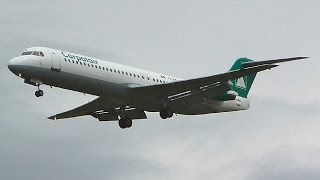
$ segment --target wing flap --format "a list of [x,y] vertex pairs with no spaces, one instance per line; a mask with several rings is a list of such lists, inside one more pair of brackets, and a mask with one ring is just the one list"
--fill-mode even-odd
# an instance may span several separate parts
[[[97,112],[92,114],[92,116],[98,119],[100,120],[98,121],[115,121],[119,119],[118,114],[115,110],[110,110],[112,111],[104,112]],[[135,119],[147,119],[147,117],[144,111],[140,109],[130,108],[132,109],[126,109],[125,114],[125,116],[134,120]]]
[[100,121],[114,121],[118,120],[118,114],[110,112],[104,112],[106,113],[102,113],[98,114],[94,113],[91,115],[96,118]]

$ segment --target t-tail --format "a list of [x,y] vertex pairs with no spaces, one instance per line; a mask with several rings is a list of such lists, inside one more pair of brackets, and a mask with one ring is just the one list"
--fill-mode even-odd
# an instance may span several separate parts
[[[245,98],[247,98],[249,92],[255,78],[257,73],[255,73],[250,75],[238,78],[238,79],[231,80],[231,89],[239,94],[237,95]],[[241,58],[237,59],[229,71],[233,71],[240,70],[244,69],[243,64],[244,63],[249,62],[253,62],[253,60],[246,58]]]
[[[246,58],[240,58],[236,60],[232,66],[229,71],[234,71],[241,70],[252,67],[259,66],[267,64],[276,64],[284,62],[292,61],[296,60],[305,59],[309,57],[292,57],[294,58],[277,59],[273,60],[259,61],[254,61],[250,59]],[[238,78],[230,81],[232,82],[230,87],[232,91],[235,91],[238,95],[242,97],[247,98],[249,92],[253,83],[257,73],[255,73],[250,75]]]

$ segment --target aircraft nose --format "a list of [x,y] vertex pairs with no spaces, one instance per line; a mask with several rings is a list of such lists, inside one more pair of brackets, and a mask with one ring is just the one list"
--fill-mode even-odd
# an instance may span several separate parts
[[12,72],[13,70],[14,62],[13,64],[13,59],[11,59],[10,61],[9,59],[8,65],[7,65],[9,70]]
[[9,70],[13,73],[17,72],[16,71],[15,69],[17,68],[15,68],[17,63],[15,62],[17,61],[16,58],[12,58],[14,59],[9,60],[8,65],[7,65]]

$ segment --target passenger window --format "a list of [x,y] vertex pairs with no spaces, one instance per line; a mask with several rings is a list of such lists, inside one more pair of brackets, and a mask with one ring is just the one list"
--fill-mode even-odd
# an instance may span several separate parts
[[44,57],[44,53],[40,52],[40,56]]
[[100,71],[101,70],[101,66],[99,66]]
[[102,69],[105,70],[104,66]]
[[128,76],[128,72],[126,72],[127,77]]
[[110,72],[112,72],[112,69],[110,67]]

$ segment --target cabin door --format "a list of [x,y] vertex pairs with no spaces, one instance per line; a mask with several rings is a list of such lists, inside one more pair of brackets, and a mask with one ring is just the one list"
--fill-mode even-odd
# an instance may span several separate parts
[[57,51],[55,50],[50,49],[49,51],[50,51],[52,59],[52,63],[51,70],[53,71],[60,72],[61,68],[61,63],[59,55]]

